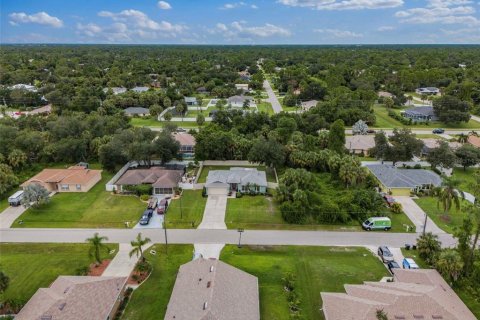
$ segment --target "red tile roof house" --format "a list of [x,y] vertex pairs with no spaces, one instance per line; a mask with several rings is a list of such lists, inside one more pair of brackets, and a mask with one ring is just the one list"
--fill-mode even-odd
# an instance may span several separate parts
[[260,320],[258,280],[255,276],[215,259],[207,259],[199,258],[181,266],[178,272],[176,281],[166,310],[165,320]]
[[345,293],[321,293],[323,304],[322,309],[326,320],[345,320],[349,319],[362,320],[375,320],[377,310],[382,310],[387,314],[388,319],[415,320],[475,320],[476,318],[436,270],[430,269],[404,270],[400,269],[395,271],[393,282],[366,282],[360,285],[345,285]]
[[173,194],[184,173],[183,170],[171,170],[160,167],[149,167],[151,168],[137,169],[129,169],[115,182],[116,190],[123,192],[129,191],[124,186],[133,186],[145,184],[152,186],[154,195]]
[[33,177],[21,184],[21,188],[31,184],[37,184],[41,185],[51,192],[53,191],[60,192],[87,192],[97,183],[101,180],[101,174],[102,170],[96,170],[88,169],[82,166],[73,166],[66,169],[45,169]]
[[79,276],[59,276],[51,285],[49,288],[40,288],[14,318],[17,320],[100,320],[113,319],[124,294],[127,277]]

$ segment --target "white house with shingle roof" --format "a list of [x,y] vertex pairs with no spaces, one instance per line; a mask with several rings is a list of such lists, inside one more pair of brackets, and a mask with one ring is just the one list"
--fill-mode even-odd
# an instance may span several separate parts
[[363,153],[364,155],[368,155],[368,151],[372,148],[375,147],[375,140],[373,135],[356,135],[352,136],[347,136],[346,138],[345,147],[349,152],[350,153],[355,154],[359,154]]
[[258,281],[256,277],[216,259],[206,259],[200,258],[180,266],[164,320],[260,320]]
[[215,170],[209,171],[205,186],[206,187],[207,195],[225,195],[233,191],[245,193],[255,192],[254,193],[266,194],[267,186],[268,185],[265,171],[260,171],[255,168],[235,168],[235,167],[228,170]]
[[408,270],[396,269],[393,282],[366,282],[361,285],[345,285],[345,293],[321,293],[323,304],[322,309],[326,320],[344,320],[348,319],[363,320],[377,319],[376,314],[377,310],[383,310],[387,315],[388,319],[415,320],[475,320],[476,318],[455,293],[436,270],[428,269]]

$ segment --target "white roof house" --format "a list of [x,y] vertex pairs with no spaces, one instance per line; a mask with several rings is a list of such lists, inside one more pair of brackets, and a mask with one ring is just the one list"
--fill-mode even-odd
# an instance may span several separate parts
[[33,85],[25,84],[16,84],[14,85],[9,87],[9,89],[14,90],[25,90],[31,92],[37,92],[37,88]]
[[249,85],[247,84],[235,84],[235,88],[238,90],[243,90],[245,92],[249,91]]
[[131,90],[135,92],[140,93],[145,92],[149,90],[149,87],[142,86],[138,86],[131,89]]
[[111,88],[105,88],[102,90],[106,93],[111,89],[114,95],[116,95],[124,93],[128,90],[127,89],[123,87],[113,87]]
[[440,89],[439,89],[435,87],[421,87],[423,88],[418,88],[416,89],[416,93],[422,95],[420,94],[433,95],[437,95],[440,93]]
[[250,102],[250,107],[254,107],[255,105],[254,98],[250,96],[236,95],[237,96],[232,96],[227,99],[227,105],[234,107],[243,107],[243,103],[247,100],[251,101]]

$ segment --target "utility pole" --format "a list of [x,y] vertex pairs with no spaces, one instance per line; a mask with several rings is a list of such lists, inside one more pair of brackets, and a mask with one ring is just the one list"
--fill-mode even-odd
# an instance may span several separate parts
[[237,231],[239,232],[239,237],[238,248],[242,248],[241,241],[242,234],[244,231],[244,229],[243,228],[239,228]]
[[425,212],[425,219],[423,227],[423,235],[425,235],[426,231],[427,218],[428,218],[427,214]]

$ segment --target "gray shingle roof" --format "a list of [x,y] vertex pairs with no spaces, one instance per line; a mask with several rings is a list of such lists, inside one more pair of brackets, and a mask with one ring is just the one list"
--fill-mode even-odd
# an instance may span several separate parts
[[141,107],[129,107],[124,110],[124,112],[127,114],[148,114],[150,113],[149,109]]
[[438,187],[442,182],[440,176],[433,172],[428,170],[418,169],[399,169],[391,165],[378,164],[374,165],[367,165],[367,167],[386,188],[412,188],[426,184],[431,184]]
[[256,277],[220,261],[200,258],[185,264],[180,267],[164,319],[169,320],[259,320],[259,302],[258,281]]
[[215,170],[209,171],[206,182],[207,187],[215,183],[236,183],[246,185],[247,183],[254,184],[267,187],[267,183],[266,174],[264,171],[259,171],[254,168],[230,168],[230,170]]
[[416,114],[426,116],[436,117],[432,106],[418,106],[420,107],[416,107],[406,110],[405,109],[405,113],[412,114]]

